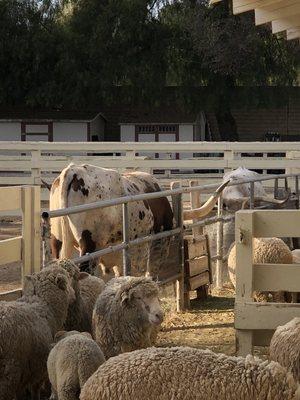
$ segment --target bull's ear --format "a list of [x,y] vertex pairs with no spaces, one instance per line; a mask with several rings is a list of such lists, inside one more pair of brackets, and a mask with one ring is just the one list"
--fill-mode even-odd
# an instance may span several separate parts
[[60,274],[58,274],[55,279],[55,282],[59,289],[64,290],[68,289],[67,288],[67,279],[64,275]]
[[89,276],[90,275],[86,272],[80,272],[79,275],[78,280],[82,280],[88,278]]
[[31,275],[28,275],[24,277],[23,286],[23,295],[31,296],[35,294],[34,279],[35,278]]
[[121,293],[121,304],[122,306],[126,306],[128,303],[130,299],[129,292],[127,291],[125,291]]

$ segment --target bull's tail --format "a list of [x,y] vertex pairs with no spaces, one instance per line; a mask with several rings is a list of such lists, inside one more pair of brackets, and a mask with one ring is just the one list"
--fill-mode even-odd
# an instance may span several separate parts
[[[60,259],[67,258],[71,258],[74,250],[75,239],[70,226],[70,221],[68,216],[61,217],[61,225],[62,245],[60,253]],[[71,183],[74,175],[70,173],[70,169],[72,168],[72,164],[66,168],[62,171],[61,176],[61,183],[60,187],[61,191],[59,195],[60,197],[60,208],[68,208],[68,188]]]

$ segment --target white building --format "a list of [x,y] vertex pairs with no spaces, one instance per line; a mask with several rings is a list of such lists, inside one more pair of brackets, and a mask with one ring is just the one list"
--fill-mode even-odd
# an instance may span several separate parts
[[[171,117],[168,115],[159,119],[154,115],[149,115],[145,122],[145,118],[141,115],[128,121],[130,118],[125,122],[120,122],[120,142],[177,142],[188,141],[188,142],[208,140],[208,132],[207,121],[204,113],[200,112],[197,116],[185,116],[185,118],[178,116],[177,117],[173,116]],[[169,158],[179,158],[179,154],[170,154]],[[194,153],[185,153],[184,157],[192,157]],[[158,154],[147,154],[149,156],[158,158]]]
[[22,110],[14,109],[10,111],[1,110],[0,115],[0,141],[53,141],[57,142],[78,141],[100,141],[104,139],[106,119],[100,112],[81,112],[59,111],[54,110],[46,111],[30,110],[26,109]]

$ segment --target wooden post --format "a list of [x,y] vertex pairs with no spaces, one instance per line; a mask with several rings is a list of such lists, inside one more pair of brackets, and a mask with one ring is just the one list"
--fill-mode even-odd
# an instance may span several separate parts
[[[200,191],[192,191],[194,192],[190,192],[190,201],[191,209],[199,208],[201,205]],[[198,237],[203,235],[203,227],[192,227],[192,231],[194,238],[198,239]],[[206,293],[206,288],[204,292],[204,287],[196,289],[197,295],[197,299],[203,299],[203,298]],[[199,181],[193,180],[189,182],[189,186],[192,187],[199,185]],[[186,295],[186,301],[188,305],[189,308],[190,306],[190,299],[189,292],[187,292]],[[192,221],[193,223],[198,221],[200,219],[193,219]]]
[[31,236],[31,187],[22,187],[21,203],[22,205],[22,265],[22,282],[25,275],[29,275],[33,273],[31,262],[32,243]]
[[[128,243],[129,241],[129,226],[128,207],[128,203],[124,203],[122,204],[123,224],[123,243]],[[123,250],[123,276],[127,276],[131,274],[131,263],[130,259],[129,250],[130,249],[126,248],[124,249]]]
[[[245,302],[253,302],[253,258],[252,254],[253,242],[253,211],[248,211],[244,210],[236,212],[235,244],[236,242],[236,306],[240,304],[245,304]],[[249,330],[240,330],[239,327],[235,323],[236,333],[236,343],[238,355],[244,356],[248,354],[252,354],[253,348],[253,331]]]
[[250,201],[249,208],[252,209],[254,208],[254,184],[255,184],[254,182],[250,182]]
[[41,155],[41,151],[39,150],[32,150],[31,153],[31,171],[32,183],[35,185],[41,185],[41,174],[39,162],[40,162]]
[[225,164],[224,169],[224,173],[228,172],[232,170],[232,162],[234,159],[234,151],[232,150],[224,150],[224,162]]
[[299,208],[299,178],[297,175],[295,178],[295,185],[296,201],[296,206],[298,210]]
[[33,245],[32,256],[32,266],[33,272],[38,272],[41,268],[41,209],[41,198],[40,193],[41,191],[40,186],[31,187],[31,209],[32,215],[31,219],[32,223],[31,228],[31,232]]
[[41,230],[40,229],[40,187],[22,187],[21,203],[22,215],[22,260],[23,264],[22,275],[22,280],[25,274],[26,275],[39,271],[41,266],[40,247]]
[[274,198],[277,199],[278,197],[278,178],[276,178],[274,182]]
[[217,258],[218,256],[216,263],[216,288],[220,290],[223,286],[223,219],[222,221],[223,211],[223,207],[222,194],[218,199],[218,218],[222,218],[217,224]]
[[[181,232],[178,236],[179,239],[178,254],[181,277],[177,279],[176,284],[176,294],[177,310],[178,312],[183,311],[189,304],[189,295],[187,291],[186,293],[185,286],[184,257],[184,252],[183,229],[183,211],[182,194],[172,196],[173,211],[175,222],[176,220],[176,226],[181,228]],[[171,183],[171,189],[175,189],[181,187],[181,183],[177,181]]]
[[42,263],[44,268],[51,259],[51,249],[50,245],[51,233],[51,229],[50,220],[49,216],[47,212],[43,212],[42,215],[42,231],[43,251],[43,256]]

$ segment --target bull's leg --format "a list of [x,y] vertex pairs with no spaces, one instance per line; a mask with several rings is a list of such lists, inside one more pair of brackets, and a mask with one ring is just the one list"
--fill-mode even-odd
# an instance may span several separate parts
[[[88,253],[90,253],[94,252],[96,248],[96,244],[92,239],[92,235],[90,231],[86,230],[84,230],[79,241],[80,252],[80,256],[82,256]],[[80,264],[80,270],[86,272],[93,274],[95,270],[96,266],[96,262],[95,261],[89,262],[91,261],[87,261]]]
[[60,240],[56,239],[56,238],[52,233],[51,238],[51,249],[52,255],[55,259],[59,259],[60,249],[61,251],[62,246],[62,242]]

